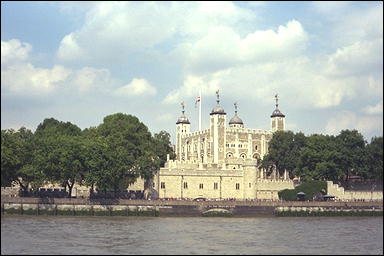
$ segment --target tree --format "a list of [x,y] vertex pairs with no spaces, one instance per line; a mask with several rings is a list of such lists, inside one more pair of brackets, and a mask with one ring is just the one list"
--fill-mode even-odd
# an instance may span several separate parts
[[340,161],[339,163],[341,168],[345,174],[344,176],[347,183],[348,184],[349,177],[352,175],[357,175],[364,172],[364,162],[365,164],[364,158],[365,142],[363,136],[356,130],[342,130],[336,138],[337,143],[338,147],[338,151],[340,152]]
[[261,167],[266,168],[270,174],[273,167],[276,166],[277,171],[282,175],[286,169],[290,174],[294,170],[297,165],[299,154],[300,149],[305,146],[306,139],[303,133],[299,133],[295,134],[290,131],[278,131],[274,133],[272,138],[269,144],[268,153],[261,162]]
[[[125,189],[139,177],[148,179],[153,171],[159,165],[159,161],[154,149],[154,143],[150,133],[145,125],[139,121],[137,117],[120,113],[116,113],[105,117],[102,124],[97,127],[95,131],[87,131],[88,136],[101,137],[105,146],[98,145],[100,154],[108,161],[108,166],[106,167],[99,163],[99,168],[92,173],[88,178],[89,181],[96,181],[97,186],[105,190],[110,189],[116,190]],[[98,177],[90,177],[95,174]],[[106,168],[103,172],[99,170]],[[102,152],[103,149],[107,151]]]
[[52,118],[46,119],[37,127],[33,140],[34,150],[33,161],[35,168],[39,169],[44,175],[45,181],[61,184],[63,187],[68,188],[69,196],[71,196],[72,190],[75,182],[81,183],[85,176],[84,159],[83,154],[84,150],[81,129],[75,125],[69,122],[62,122]]
[[366,145],[366,157],[365,161],[366,171],[363,175],[365,177],[370,179],[383,180],[383,137],[374,137],[373,139],[372,137],[370,144]]
[[35,159],[36,166],[44,173],[44,177],[51,182],[61,184],[63,187],[68,188],[69,196],[71,196],[73,187],[76,182],[81,183],[85,175],[84,154],[83,156],[84,148],[83,141],[80,136],[70,136],[62,135],[57,137],[48,137],[40,141],[38,150],[36,150]]
[[80,136],[81,134],[81,129],[77,126],[69,122],[65,122],[59,121],[53,118],[45,118],[43,122],[39,124],[35,132],[36,137],[41,138],[41,137],[52,136],[64,135],[75,136]]
[[298,164],[294,172],[305,180],[337,180],[341,177],[343,173],[341,168],[339,164],[341,155],[340,154],[339,149],[334,136],[313,134],[307,138],[306,146],[301,149],[299,155],[299,159]]
[[16,132],[12,129],[1,131],[1,182],[2,186],[10,186],[13,181],[18,183],[23,191],[27,191],[30,183],[35,187],[42,183],[43,179],[42,173],[37,170],[33,164],[33,133],[24,127],[22,127]]
[[170,158],[171,159],[175,159],[176,155],[173,150],[171,146],[170,137],[171,137],[169,133],[165,131],[161,131],[158,133],[154,134],[153,139],[154,137],[154,150],[159,158],[160,160],[160,167],[164,167],[164,165],[167,159],[167,154],[169,154]]

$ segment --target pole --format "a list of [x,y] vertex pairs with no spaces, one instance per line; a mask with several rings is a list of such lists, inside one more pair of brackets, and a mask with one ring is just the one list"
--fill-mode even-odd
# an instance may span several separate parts
[[199,131],[201,131],[201,106],[202,100],[201,93],[201,89],[200,87],[199,96],[200,99],[199,104]]

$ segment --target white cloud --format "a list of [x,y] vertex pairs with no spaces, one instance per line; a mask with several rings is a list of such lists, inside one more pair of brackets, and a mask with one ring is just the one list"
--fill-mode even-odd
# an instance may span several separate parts
[[147,80],[138,78],[134,78],[130,83],[115,90],[113,93],[118,96],[125,96],[132,97],[130,96],[149,95],[155,95],[157,91],[156,88],[151,85]]
[[362,74],[365,75],[372,74],[370,73],[376,74],[383,70],[383,38],[370,41],[358,41],[350,45],[337,49],[336,53],[330,56],[328,62],[328,71],[330,75],[337,76],[357,76]]
[[86,57],[84,52],[79,46],[76,40],[76,34],[72,33],[70,33],[63,38],[59,47],[57,55],[59,59],[66,61],[66,60],[70,60],[76,56],[77,58],[81,59]]
[[240,65],[203,75],[190,75],[185,78],[182,86],[170,92],[163,101],[162,103],[171,104],[180,102],[185,97],[194,97],[201,87],[203,95],[213,95],[216,90],[220,88],[222,92],[232,97],[243,98],[245,97],[254,99],[260,104],[271,104],[271,100],[277,91],[285,100],[286,104],[303,107],[320,108],[325,108],[340,105],[343,99],[350,99],[356,96],[356,88],[359,84],[355,80],[347,78],[341,78],[337,79],[328,77],[320,67],[324,65],[306,57],[297,57],[294,58],[271,62]]
[[383,34],[383,6],[382,2],[360,2],[358,4],[346,1],[342,2],[328,1],[323,1],[319,2],[312,2],[315,11],[322,15],[318,18],[322,20],[322,24],[329,34],[326,36],[333,38],[327,42],[337,47],[345,45],[350,45],[357,41],[366,40],[372,40],[382,38]]
[[105,89],[113,83],[112,79],[110,76],[110,72],[106,69],[98,69],[91,67],[85,67],[75,72],[73,77],[71,80],[71,84],[81,92],[87,92],[94,89],[101,90]]
[[55,92],[59,90],[73,90],[82,93],[88,92],[96,90],[100,91],[109,92],[108,87],[113,87],[116,82],[111,78],[110,73],[107,69],[99,69],[91,67],[85,67],[78,70],[73,70],[60,65],[54,65],[51,69],[35,67],[30,61],[29,53],[33,47],[27,43],[21,43],[18,39],[13,39],[9,41],[2,41],[2,63],[1,68],[2,90],[7,90],[12,93],[22,95],[43,95]]
[[1,41],[1,63],[2,69],[9,65],[11,65],[17,63],[26,61],[29,57],[29,52],[31,51],[32,47],[29,43],[22,43],[18,40],[16,39],[12,39],[8,41]]
[[249,10],[241,8],[230,2],[215,2],[139,2],[110,2],[106,3],[98,2],[87,12],[84,25],[79,29],[64,36],[57,51],[58,58],[65,61],[98,60],[118,60],[123,59],[132,52],[146,51],[167,40],[171,40],[177,36],[181,36],[183,41],[190,41],[205,35],[213,28],[219,26],[238,26],[240,21],[254,20],[254,14]]
[[378,114],[382,114],[383,112],[383,100],[382,100],[375,105],[373,106],[368,106],[362,109],[362,110],[364,113],[373,115]]
[[184,53],[186,70],[194,74],[212,72],[232,66],[241,64],[256,63],[275,61],[293,57],[299,55],[305,50],[308,37],[300,23],[295,20],[287,22],[286,26],[279,26],[276,32],[271,29],[254,31],[241,38],[240,34],[232,28],[227,26],[219,26],[213,27],[202,37],[198,40],[183,44],[176,50]]
[[383,128],[383,117],[365,116],[360,116],[350,111],[342,111],[337,113],[332,117],[328,120],[325,129],[327,133],[335,134],[335,135],[339,134],[341,130],[346,129],[355,129],[364,134],[369,134],[375,131],[380,131],[382,134]]

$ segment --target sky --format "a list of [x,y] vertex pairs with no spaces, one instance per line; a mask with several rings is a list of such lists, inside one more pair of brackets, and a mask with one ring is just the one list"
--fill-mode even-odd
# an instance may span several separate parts
[[234,116],[234,103],[238,102],[238,114],[247,128],[271,130],[270,116],[275,108],[275,93],[279,98],[279,109],[286,117],[286,129],[296,132],[338,135],[342,129],[357,129],[369,143],[373,136],[383,136],[383,2],[268,2],[261,1],[243,2],[11,2],[1,1],[1,129],[18,129],[23,126],[34,131],[46,117],[75,124],[83,129],[101,124],[105,116],[117,113],[133,114],[150,129],[152,134],[164,130],[170,133],[174,144],[176,122],[181,113],[181,102],[185,102],[185,112],[191,123],[191,131],[198,131],[198,109],[195,105],[196,97],[202,92],[202,129],[208,129],[209,113],[216,104],[216,90],[220,92],[220,104],[227,113],[227,122]]

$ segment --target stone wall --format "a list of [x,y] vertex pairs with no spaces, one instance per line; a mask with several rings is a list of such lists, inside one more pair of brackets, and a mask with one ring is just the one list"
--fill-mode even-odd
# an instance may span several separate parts
[[257,190],[264,191],[280,191],[286,189],[294,189],[293,181],[291,180],[284,180],[278,179],[280,180],[272,179],[257,179]]
[[335,196],[335,199],[342,200],[347,200],[351,201],[358,200],[364,200],[368,201],[373,200],[383,200],[383,191],[352,191],[346,190],[342,187],[341,187],[337,184],[333,184],[333,182],[331,181],[327,181],[327,194]]

